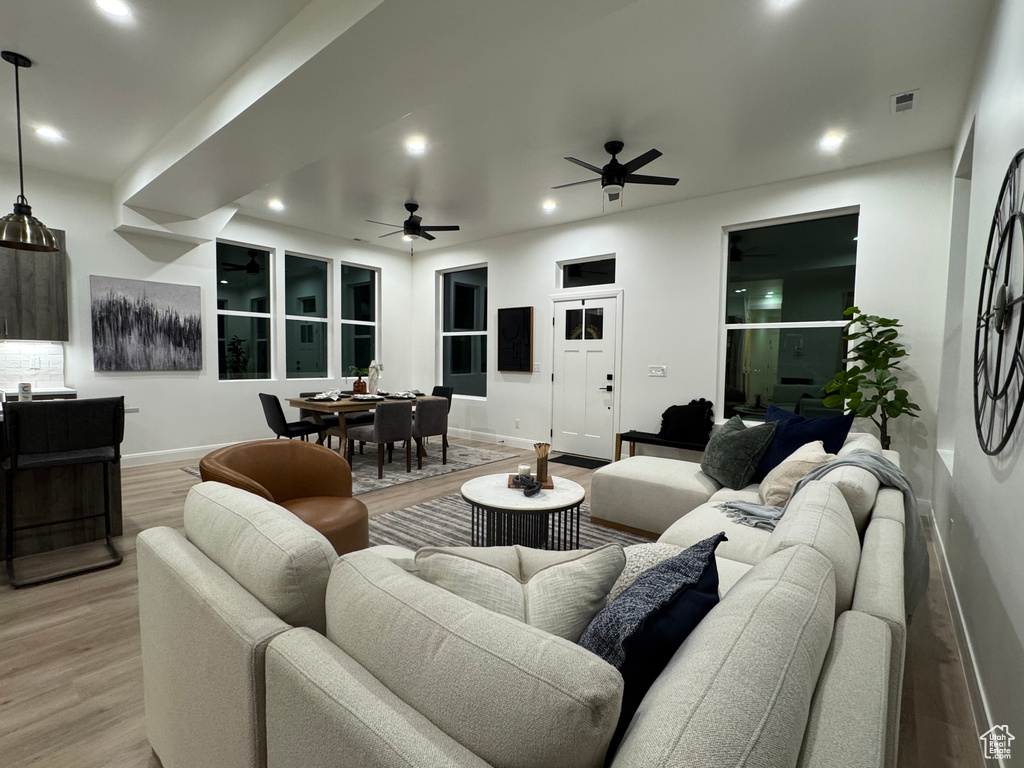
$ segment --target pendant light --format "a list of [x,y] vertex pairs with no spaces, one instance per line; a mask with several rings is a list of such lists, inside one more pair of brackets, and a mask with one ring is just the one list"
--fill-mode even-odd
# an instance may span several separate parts
[[15,66],[15,77],[20,193],[15,201],[12,213],[0,219],[0,246],[13,249],[43,252],[58,252],[60,249],[52,232],[38,220],[32,216],[32,210],[24,195],[24,181],[21,130],[19,69],[31,67],[31,61],[26,57],[11,51],[1,51],[0,57]]

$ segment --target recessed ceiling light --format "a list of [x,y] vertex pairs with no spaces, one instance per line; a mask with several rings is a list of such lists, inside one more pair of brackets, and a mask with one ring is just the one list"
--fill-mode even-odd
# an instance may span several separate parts
[[268,207],[276,211],[282,211],[285,207],[283,203],[280,199],[275,198],[268,201]]
[[734,291],[737,293],[747,292],[745,291],[748,289],[738,289]]
[[96,5],[107,14],[119,18],[124,18],[130,15],[130,9],[125,3],[120,0],[95,0]]
[[774,296],[774,292],[767,292],[765,296],[767,297],[771,297]]
[[799,0],[768,0],[768,6],[774,10],[786,10],[795,5],[796,5]]
[[835,151],[841,146],[845,139],[845,134],[839,131],[830,131],[822,136],[818,143],[819,148],[825,151]]
[[421,136],[415,136],[408,138],[405,145],[408,153],[415,155],[419,155],[425,152],[427,144],[425,138]]
[[856,242],[858,241],[858,236],[854,236],[856,237],[853,237],[853,241]]
[[62,134],[57,130],[49,126],[41,126],[36,129],[36,134],[42,138],[52,141],[58,141],[64,138]]
[[546,212],[550,213],[556,210],[558,206],[556,201],[550,199],[546,200],[542,203],[542,209]]
[[221,281],[220,279],[220,284],[228,284],[228,280],[222,279]]

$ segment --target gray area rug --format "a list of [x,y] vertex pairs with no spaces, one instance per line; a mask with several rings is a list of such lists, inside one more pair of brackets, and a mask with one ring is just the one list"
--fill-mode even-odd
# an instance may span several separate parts
[[[369,537],[371,545],[393,544],[416,550],[423,546],[469,546],[471,542],[471,515],[470,506],[459,494],[444,497],[415,506],[372,517],[369,521]],[[588,504],[584,503],[581,508],[580,529],[580,548],[591,548],[614,542],[627,546],[632,544],[651,543],[649,539],[591,523]]]
[[[422,471],[417,469],[414,444],[412,450],[412,472],[405,473],[405,450],[396,446],[393,463],[384,465],[384,478],[377,479],[376,445],[367,445],[365,454],[359,454],[357,449],[352,461],[353,481],[353,496],[416,480],[432,477],[515,457],[519,453],[468,446],[453,438],[449,438],[448,463],[442,465],[440,441],[435,437],[427,447],[428,455],[424,458]],[[186,472],[196,477],[200,477],[198,465],[181,468]]]

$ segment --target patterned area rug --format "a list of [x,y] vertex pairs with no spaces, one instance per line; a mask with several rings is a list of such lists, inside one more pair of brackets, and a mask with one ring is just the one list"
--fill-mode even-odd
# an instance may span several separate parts
[[[438,438],[434,438],[427,446],[428,455],[424,458],[422,471],[417,469],[414,444],[412,450],[412,472],[405,473],[405,451],[396,445],[393,463],[384,465],[384,478],[377,479],[376,445],[367,445],[365,454],[356,453],[353,458],[353,496],[412,481],[449,473],[518,456],[515,452],[492,450],[469,446],[453,438],[449,438],[448,464],[442,464],[440,443]],[[198,465],[181,468],[195,477],[200,477]]]
[[[471,542],[471,513],[469,505],[461,496],[456,494],[404,509],[372,517],[369,522],[370,545],[393,544],[416,550],[423,546],[468,546]],[[627,546],[632,544],[651,543],[649,539],[591,523],[588,503],[581,506],[580,529],[580,548],[591,548],[614,542]]]

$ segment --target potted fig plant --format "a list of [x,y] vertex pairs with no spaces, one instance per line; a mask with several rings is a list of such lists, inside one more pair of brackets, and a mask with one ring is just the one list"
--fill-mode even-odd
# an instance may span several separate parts
[[870,418],[878,428],[883,449],[889,449],[891,440],[887,422],[902,415],[917,417],[921,407],[909,400],[909,391],[900,387],[897,372],[902,370],[898,361],[907,355],[904,345],[897,341],[901,325],[897,319],[862,314],[857,306],[846,308],[844,316],[851,318],[843,330],[843,339],[858,342],[850,348],[844,362],[853,364],[837,373],[823,388],[825,394],[824,406],[839,408],[863,418]]

